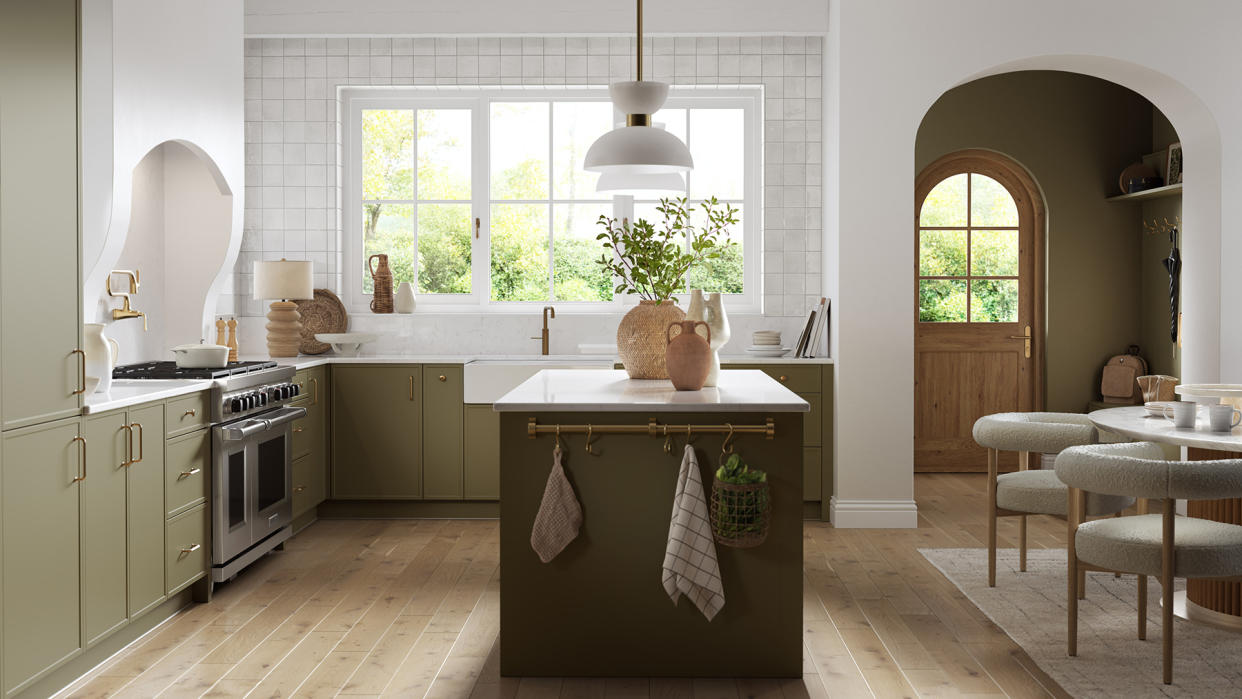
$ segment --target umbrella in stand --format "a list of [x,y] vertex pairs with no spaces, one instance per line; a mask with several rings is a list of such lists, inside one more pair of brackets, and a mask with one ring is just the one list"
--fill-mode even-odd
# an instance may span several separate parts
[[1170,319],[1170,332],[1171,340],[1176,344],[1178,333],[1179,283],[1181,264],[1180,251],[1177,246],[1177,227],[1171,227],[1169,232],[1171,247],[1169,254],[1162,262],[1169,275]]

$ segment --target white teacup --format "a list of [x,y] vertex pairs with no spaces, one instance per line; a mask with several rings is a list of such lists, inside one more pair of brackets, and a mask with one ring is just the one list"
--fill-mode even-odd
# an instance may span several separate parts
[[1208,408],[1210,426],[1212,431],[1223,432],[1229,432],[1235,427],[1242,423],[1242,412],[1230,405],[1219,404],[1210,406]]
[[1165,417],[1171,419],[1177,428],[1194,428],[1196,423],[1197,411],[1197,403],[1190,401],[1172,401],[1164,410]]

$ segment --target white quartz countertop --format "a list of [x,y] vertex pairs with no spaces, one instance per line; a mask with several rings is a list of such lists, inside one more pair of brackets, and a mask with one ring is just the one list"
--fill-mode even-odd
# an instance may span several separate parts
[[173,379],[162,380],[114,379],[109,392],[91,394],[84,398],[83,414],[95,414],[124,408],[143,403],[161,400],[210,389],[215,381],[209,379],[197,380]]
[[1117,433],[1135,440],[1214,450],[1242,452],[1242,425],[1228,432],[1215,432],[1210,430],[1205,406],[1198,407],[1198,418],[1195,428],[1176,428],[1168,418],[1149,416],[1144,407],[1135,406],[1097,410],[1087,416],[1098,428]]
[[604,412],[809,412],[809,404],[774,379],[757,370],[739,370],[719,373],[719,386],[698,391],[676,391],[669,380],[633,380],[620,370],[543,370],[496,401],[493,409],[499,412],[552,412],[569,411]]

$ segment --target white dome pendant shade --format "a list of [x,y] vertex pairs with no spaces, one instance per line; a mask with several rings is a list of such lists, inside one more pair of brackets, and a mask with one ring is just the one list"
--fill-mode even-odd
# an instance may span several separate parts
[[608,192],[615,195],[626,195],[648,199],[669,196],[686,196],[686,182],[681,174],[673,172],[650,174],[637,174],[621,171],[603,172],[597,180],[596,192]]
[[688,148],[681,140],[665,131],[651,126],[651,117],[666,101],[669,87],[666,83],[642,80],[642,0],[638,0],[637,63],[636,80],[610,84],[610,96],[615,108],[627,115],[626,125],[616,128],[597,139],[587,151],[584,161],[584,170],[603,173],[618,172],[646,175],[687,172],[693,168],[693,160]]

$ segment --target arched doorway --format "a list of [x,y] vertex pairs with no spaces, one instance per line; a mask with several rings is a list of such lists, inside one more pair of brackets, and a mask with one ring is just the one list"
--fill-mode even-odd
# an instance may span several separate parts
[[931,163],[917,178],[915,196],[915,415],[914,456],[916,471],[970,471],[986,469],[986,454],[974,441],[970,431],[977,417],[998,412],[1042,409],[1043,259],[1045,208],[1038,188],[1026,169],[1008,157],[992,151],[975,149],[954,152]]

